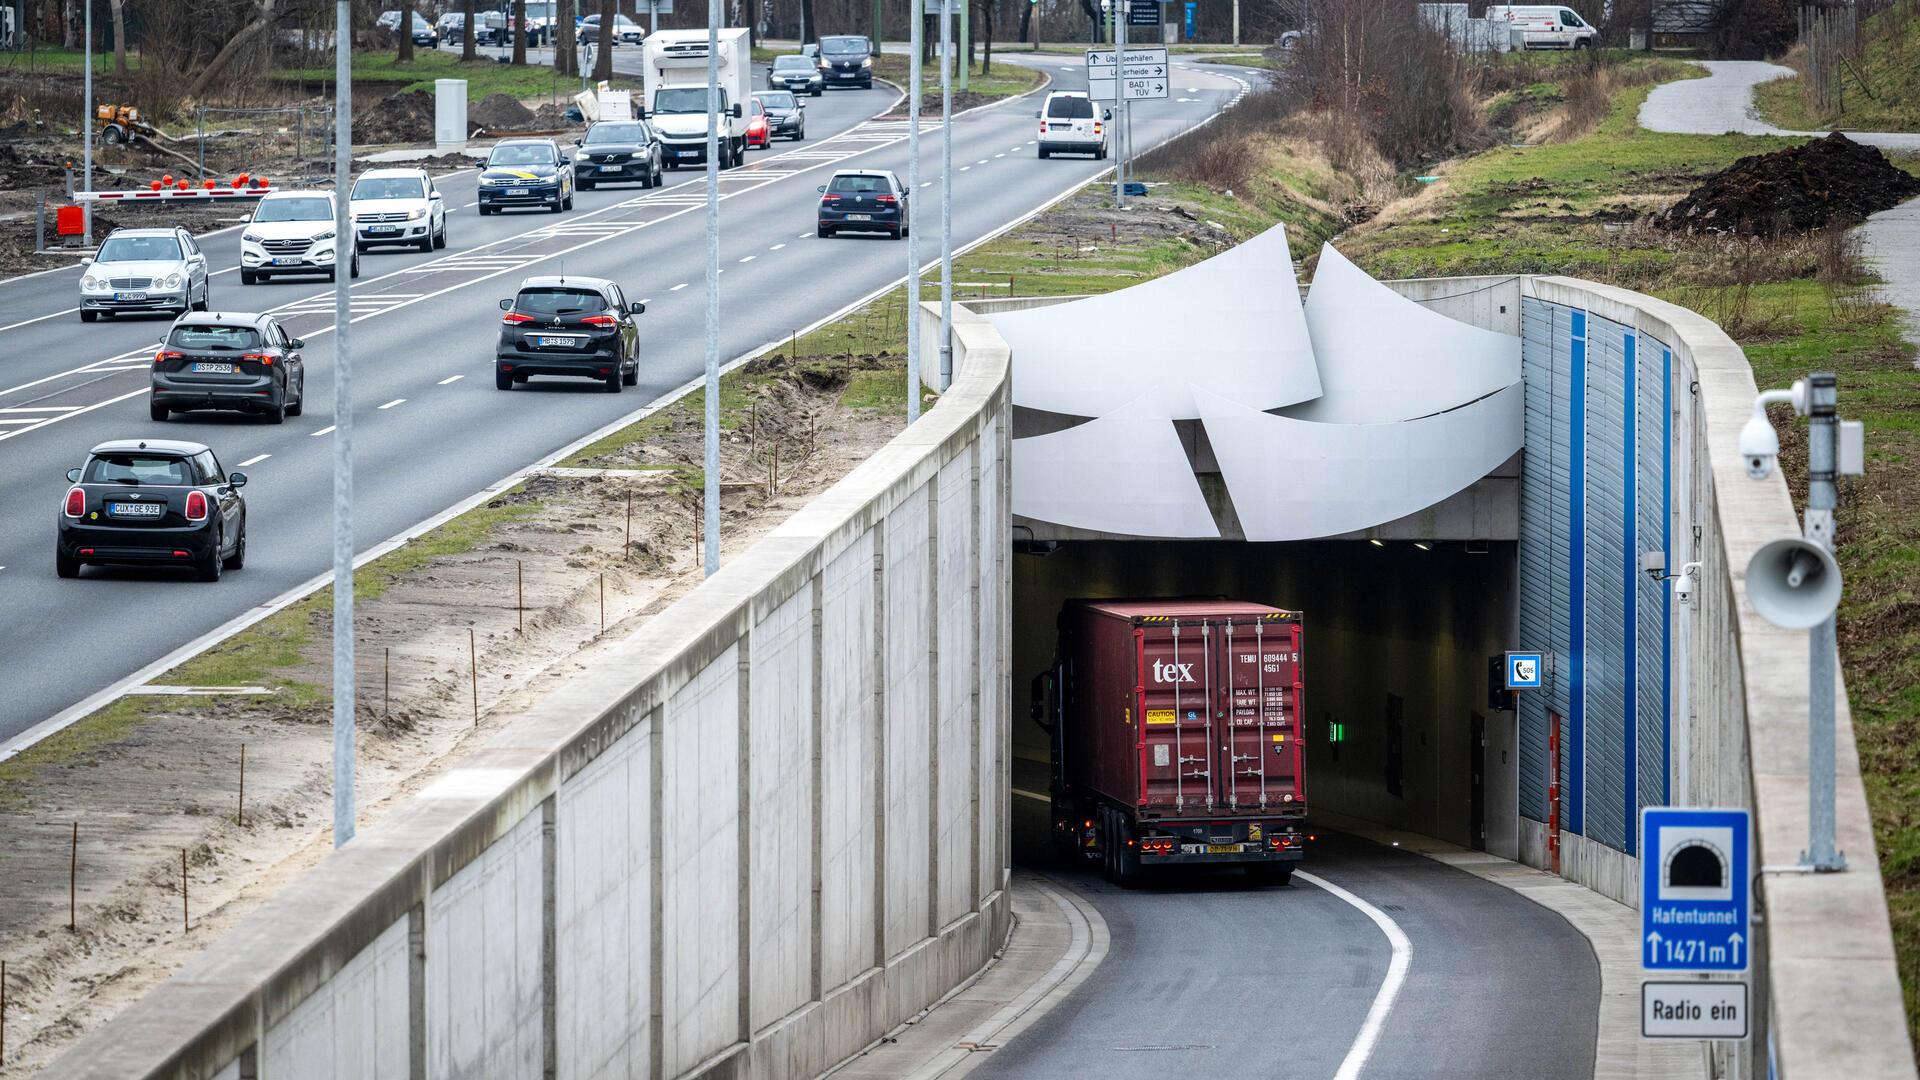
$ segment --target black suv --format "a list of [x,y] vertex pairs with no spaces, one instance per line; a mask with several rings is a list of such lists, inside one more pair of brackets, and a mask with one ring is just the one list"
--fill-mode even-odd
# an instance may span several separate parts
[[117,440],[94,446],[84,467],[67,470],[70,487],[57,520],[56,571],[61,578],[76,578],[83,564],[154,564],[191,566],[203,581],[218,581],[224,569],[242,569],[246,554],[246,506],[238,490],[248,482],[244,473],[224,474],[211,449],[200,443],[160,440]]
[[857,35],[839,35],[820,38],[818,64],[819,70],[826,85],[857,85],[866,90],[873,87],[872,67],[872,47],[868,38]]
[[639,181],[646,188],[658,187],[662,181],[664,149],[649,125],[640,120],[610,120],[592,123],[583,139],[575,139],[574,169],[577,187],[589,191],[599,183]]
[[502,326],[496,353],[496,389],[508,391],[534,374],[602,379],[609,393],[637,384],[637,327],[633,317],[644,312],[644,303],[627,301],[618,285],[606,279],[558,276],[526,278],[515,298],[501,300]]
[[154,421],[165,421],[171,412],[198,409],[236,410],[260,414],[276,425],[302,413],[304,404],[303,340],[290,337],[272,316],[249,313],[191,313],[177,319],[155,355],[151,369],[150,414]]

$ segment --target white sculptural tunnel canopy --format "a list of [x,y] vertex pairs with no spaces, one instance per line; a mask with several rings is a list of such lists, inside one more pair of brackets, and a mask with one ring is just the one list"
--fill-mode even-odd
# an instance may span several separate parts
[[1014,512],[1026,518],[1118,535],[1212,539],[1220,535],[1173,422],[1200,420],[1247,540],[1295,540],[1352,533],[1412,514],[1464,490],[1520,450],[1524,438],[1519,339],[1442,316],[1372,279],[1329,245],[1323,247],[1310,296],[1302,305],[1282,225],[1214,258],[1138,286],[1070,303],[989,316],[1012,348],[1014,402],[1022,408],[1095,419],[1063,430],[1013,441]]

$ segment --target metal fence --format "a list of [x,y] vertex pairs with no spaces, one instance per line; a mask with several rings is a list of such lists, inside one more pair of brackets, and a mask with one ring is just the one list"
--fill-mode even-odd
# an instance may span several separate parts
[[228,166],[259,174],[297,174],[306,163],[323,167],[332,152],[334,124],[332,104],[267,108],[227,108],[202,106],[196,109],[195,124],[199,180],[208,178],[210,150],[213,156],[216,177]]
[[1906,10],[1888,17],[1906,19],[1920,17],[1920,4],[1910,0],[1857,0],[1842,6],[1802,5],[1799,18],[1799,39],[1805,50],[1804,94],[1810,107],[1822,118],[1837,119],[1845,114],[1849,94],[1870,97],[1872,92],[1864,70],[1865,48],[1872,33],[1862,33],[1862,21],[1903,6]]

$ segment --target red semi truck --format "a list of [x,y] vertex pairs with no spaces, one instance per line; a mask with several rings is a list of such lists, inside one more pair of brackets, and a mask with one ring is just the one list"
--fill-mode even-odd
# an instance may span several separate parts
[[1034,717],[1051,734],[1052,802],[1056,846],[1066,857],[1100,861],[1108,879],[1133,885],[1146,867],[1188,864],[1239,864],[1256,880],[1285,885],[1303,854],[1306,807],[1302,767],[1302,626],[1299,613],[1247,602],[1220,600],[1084,600],[1068,602],[1059,619],[1059,641],[1053,666],[1034,681]]

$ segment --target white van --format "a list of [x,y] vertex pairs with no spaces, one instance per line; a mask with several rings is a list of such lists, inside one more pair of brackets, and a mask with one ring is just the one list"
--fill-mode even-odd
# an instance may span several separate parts
[[1571,8],[1557,5],[1496,6],[1486,8],[1486,20],[1497,27],[1502,25],[1522,33],[1525,49],[1586,49],[1595,47],[1600,33]]
[[1038,141],[1038,158],[1045,159],[1056,153],[1090,154],[1096,159],[1105,159],[1108,153],[1110,112],[1083,92],[1057,92],[1048,93],[1042,108],[1034,115],[1040,122]]

